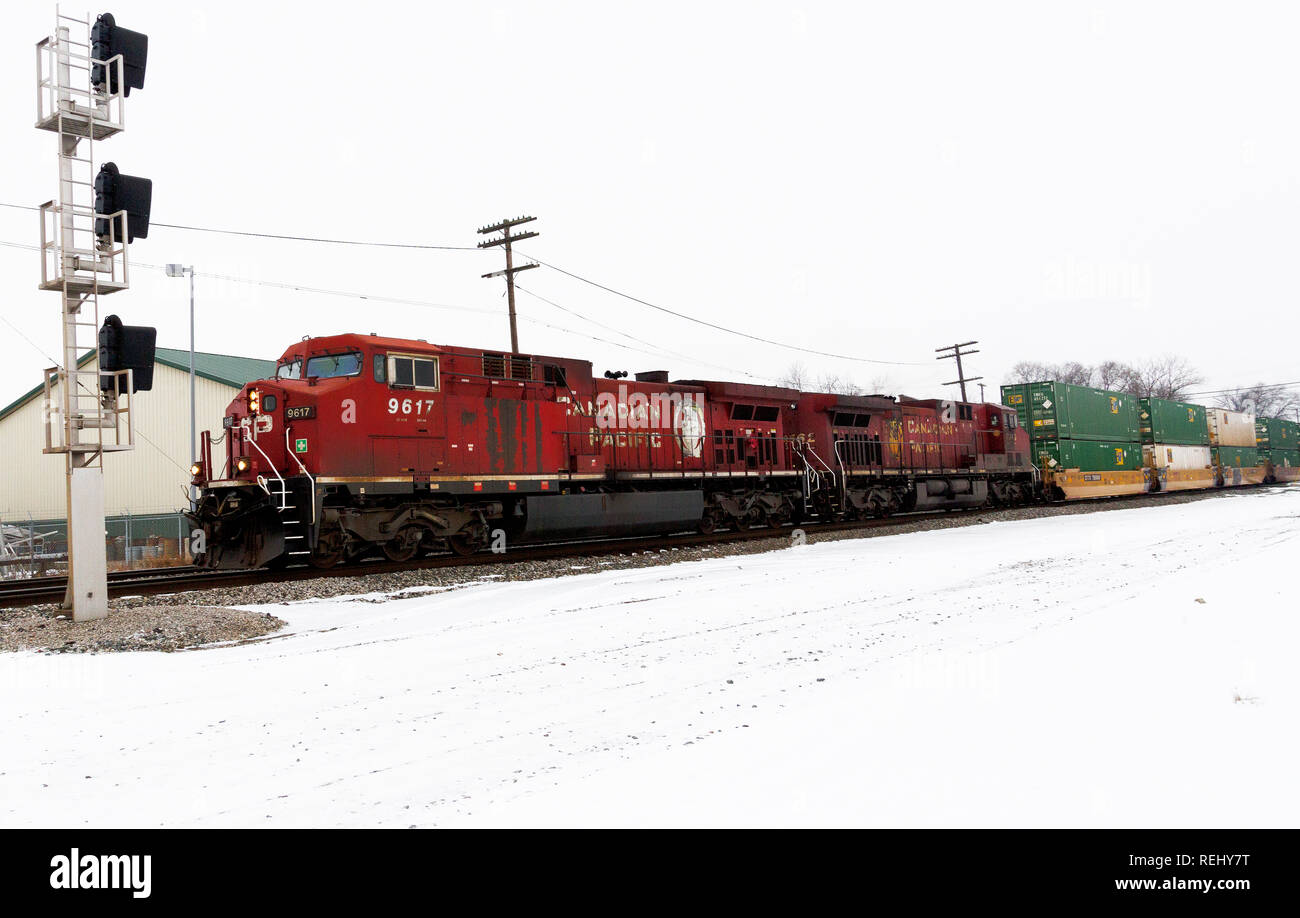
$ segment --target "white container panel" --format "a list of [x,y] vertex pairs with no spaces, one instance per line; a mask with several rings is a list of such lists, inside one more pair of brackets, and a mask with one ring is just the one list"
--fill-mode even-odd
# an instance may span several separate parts
[[1149,467],[1182,471],[1186,470],[1207,469],[1211,466],[1211,449],[1207,446],[1197,446],[1154,444],[1148,444],[1143,447],[1145,464]]
[[1254,412],[1237,412],[1211,407],[1207,412],[1207,421],[1212,445],[1238,447],[1252,447],[1256,445],[1255,416]]

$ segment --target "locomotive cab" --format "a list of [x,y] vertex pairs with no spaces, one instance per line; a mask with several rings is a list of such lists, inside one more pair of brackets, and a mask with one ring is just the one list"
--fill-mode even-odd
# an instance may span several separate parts
[[193,471],[203,494],[190,519],[204,531],[205,551],[196,554],[196,564],[212,567],[252,567],[292,560],[293,555],[309,556],[319,516],[315,490],[313,453],[320,450],[319,423],[321,406],[336,398],[345,403],[351,383],[360,376],[366,353],[354,344],[338,346],[327,340],[307,340],[289,349],[279,360],[273,378],[247,383],[228,407],[219,438],[204,432],[200,458]]

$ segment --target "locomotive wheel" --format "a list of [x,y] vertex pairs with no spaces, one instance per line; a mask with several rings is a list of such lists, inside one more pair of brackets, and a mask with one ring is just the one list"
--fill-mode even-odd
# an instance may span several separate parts
[[319,546],[309,557],[309,562],[311,566],[320,569],[327,569],[332,567],[339,563],[343,556],[343,550],[340,546],[337,550],[329,551],[322,550]]
[[399,530],[395,537],[382,545],[383,554],[391,561],[398,562],[405,562],[411,560],[418,553],[423,534],[423,530],[418,527],[406,526]]
[[701,519],[697,525],[698,531],[702,534],[710,534],[715,531],[717,525],[715,517],[710,513],[706,513]]
[[468,535],[462,534],[458,534],[452,536],[447,539],[449,549],[455,554],[462,557],[469,557],[477,552],[477,546],[470,539]]
[[343,559],[345,552],[344,534],[340,529],[332,529],[322,533],[308,560],[310,565],[319,569],[327,569],[336,565]]

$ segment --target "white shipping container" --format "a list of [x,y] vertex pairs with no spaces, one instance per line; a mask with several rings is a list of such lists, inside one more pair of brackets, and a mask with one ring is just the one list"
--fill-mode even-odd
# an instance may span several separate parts
[[1211,449],[1207,446],[1194,446],[1155,444],[1146,444],[1143,448],[1145,466],[1160,469],[1171,469],[1176,471],[1206,469],[1211,466]]
[[1254,412],[1237,412],[1216,408],[1207,408],[1207,423],[1209,430],[1211,445],[1235,447],[1256,447],[1255,418]]

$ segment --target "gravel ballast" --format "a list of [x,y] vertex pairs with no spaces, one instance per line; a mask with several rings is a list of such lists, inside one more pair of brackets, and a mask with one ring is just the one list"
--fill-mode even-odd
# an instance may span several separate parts
[[[725,557],[757,554],[788,548],[792,541],[790,528],[770,537],[738,542],[584,557],[579,546],[571,557],[432,568],[400,570],[363,576],[348,576],[344,566],[337,576],[149,596],[123,597],[111,600],[108,619],[73,625],[53,604],[0,612],[0,651],[39,650],[58,652],[91,652],[144,650],[175,651],[257,638],[281,629],[286,623],[271,615],[228,607],[296,602],[341,597],[357,597],[357,601],[382,602],[427,592],[461,588],[484,582],[516,582]],[[815,524],[805,530],[807,543],[896,536],[902,534],[1002,522],[1247,496],[1243,492],[1219,491],[1168,494],[1073,504],[1035,505],[1011,509],[990,509],[975,513],[921,516],[885,527],[819,533]]]
[[286,626],[284,621],[267,613],[209,606],[141,604],[127,607],[113,602],[108,618],[74,624],[66,615],[50,611],[19,610],[0,616],[0,651],[30,651],[56,653],[85,653],[139,651],[169,652],[243,641],[273,633]]

